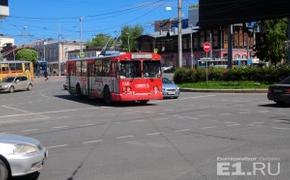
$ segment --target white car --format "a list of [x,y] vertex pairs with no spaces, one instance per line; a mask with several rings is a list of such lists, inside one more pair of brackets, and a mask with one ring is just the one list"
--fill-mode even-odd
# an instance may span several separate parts
[[47,152],[46,148],[42,146],[38,140],[31,138],[22,136],[7,134],[0,134],[0,180],[6,180],[11,177],[17,176],[21,176],[33,173],[39,171],[42,167],[47,157]]

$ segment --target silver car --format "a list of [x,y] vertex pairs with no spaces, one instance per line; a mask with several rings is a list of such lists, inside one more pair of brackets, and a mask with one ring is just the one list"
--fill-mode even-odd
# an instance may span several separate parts
[[42,146],[38,140],[31,138],[22,136],[6,134],[0,134],[0,180],[6,180],[10,177],[27,175],[28,174],[39,171],[42,167],[47,157],[47,150]]
[[8,77],[1,82],[0,85],[0,92],[8,92],[13,93],[14,91],[23,90],[28,90],[28,91],[32,90],[32,85],[33,87],[31,80],[24,76],[19,76],[21,77]]
[[172,81],[167,78],[162,78],[162,86],[163,98],[176,98],[176,100],[179,96],[180,92],[180,88]]

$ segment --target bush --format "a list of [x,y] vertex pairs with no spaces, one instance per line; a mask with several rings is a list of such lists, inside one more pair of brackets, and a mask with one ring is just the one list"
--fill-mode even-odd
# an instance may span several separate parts
[[[272,66],[266,67],[255,67],[251,66],[235,67],[229,70],[222,68],[216,68],[212,67],[208,69],[208,76],[209,80],[216,81],[255,81],[260,82],[267,83],[271,84],[279,81],[290,74],[290,65],[282,65],[284,66],[276,67]],[[179,84],[182,83],[194,82],[205,81],[206,79],[206,69],[204,68],[193,69],[185,68],[180,68],[175,71],[174,77],[174,81]]]

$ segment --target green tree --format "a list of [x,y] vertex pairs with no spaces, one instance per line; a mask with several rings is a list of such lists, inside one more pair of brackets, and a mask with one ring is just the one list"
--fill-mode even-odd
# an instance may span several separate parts
[[255,47],[256,55],[262,60],[267,61],[265,62],[270,62],[275,65],[280,62],[282,60],[286,58],[286,46],[285,42],[287,39],[287,23],[288,23],[286,18],[281,19],[267,20],[266,20],[259,22],[259,26],[261,27],[261,31],[260,38],[257,39],[257,43]]
[[130,26],[124,26],[121,31],[121,35],[120,37],[122,44],[121,42],[121,47],[123,50],[130,51],[135,51],[139,48],[137,48],[137,43],[136,39],[140,36],[141,36],[144,30],[142,26],[138,25],[136,25],[132,27]]
[[112,37],[108,35],[100,33],[101,34],[97,34],[91,41],[86,44],[89,47],[94,47],[101,48],[106,47],[104,46],[108,43],[107,47],[111,47],[113,45],[114,41]]
[[21,60],[30,61],[34,63],[36,62],[38,58],[38,54],[36,50],[27,48],[24,48],[22,49],[18,51],[17,50],[16,57],[15,55],[16,60]]

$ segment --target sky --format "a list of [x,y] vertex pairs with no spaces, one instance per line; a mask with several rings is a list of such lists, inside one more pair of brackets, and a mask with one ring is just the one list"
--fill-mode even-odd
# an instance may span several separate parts
[[[121,28],[126,25],[133,26],[138,24],[143,26],[146,34],[154,31],[153,22],[157,20],[177,17],[177,10],[178,0],[93,0],[9,0],[9,4],[10,16],[1,20],[0,21],[0,33],[6,36],[14,37],[17,45],[28,43],[37,40],[50,38],[68,40],[78,40],[83,39],[85,42],[91,39],[97,34],[102,33],[117,37],[120,33]],[[182,9],[184,18],[187,18],[189,5],[196,2],[198,0],[182,0],[183,4]]]

